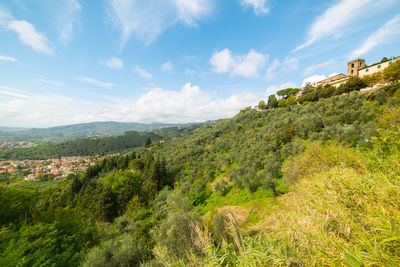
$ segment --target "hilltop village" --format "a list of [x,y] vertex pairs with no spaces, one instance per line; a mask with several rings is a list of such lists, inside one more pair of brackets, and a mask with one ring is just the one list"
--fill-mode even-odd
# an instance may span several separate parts
[[366,76],[372,75],[376,73],[380,72],[385,69],[396,61],[397,61],[399,57],[394,57],[391,59],[383,58],[381,61],[368,66],[365,62],[365,59],[361,59],[359,58],[352,60],[347,63],[347,75],[341,73],[320,81],[312,83],[311,86],[316,88],[327,84],[331,85],[337,88],[341,85],[346,83],[351,77],[356,77],[363,78]]
[[[347,62],[347,75],[341,73],[320,81],[308,83],[302,88],[289,88],[283,89],[269,96],[267,101],[261,100],[255,108],[256,111],[260,111],[269,110],[278,107],[282,107],[318,101],[318,100],[348,93],[357,93],[355,92],[366,93],[374,92],[379,89],[389,85],[398,83],[398,70],[400,67],[399,57],[394,57],[390,59],[384,57],[381,61],[368,66],[363,59],[358,58]],[[246,110],[252,108],[248,107]]]

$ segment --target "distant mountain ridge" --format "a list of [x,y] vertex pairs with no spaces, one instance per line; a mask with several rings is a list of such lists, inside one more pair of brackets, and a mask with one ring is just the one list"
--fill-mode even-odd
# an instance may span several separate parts
[[153,123],[149,124],[133,122],[131,123],[110,121],[106,122],[98,122],[84,123],[69,125],[46,128],[36,128],[21,130],[17,128],[13,130],[11,127],[0,127],[0,138],[6,139],[10,141],[61,141],[98,136],[102,136],[122,134],[128,131],[148,132],[171,126],[184,126],[180,124],[173,124]]
[[17,127],[0,127],[0,132],[4,132],[17,131],[27,130],[29,128]]

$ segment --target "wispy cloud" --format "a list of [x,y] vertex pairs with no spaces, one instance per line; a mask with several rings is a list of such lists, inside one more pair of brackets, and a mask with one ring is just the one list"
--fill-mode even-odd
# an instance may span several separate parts
[[44,34],[36,30],[36,28],[30,23],[24,20],[17,20],[13,17],[9,11],[4,8],[0,6],[0,27],[6,30],[14,31],[18,36],[21,42],[27,46],[28,46],[35,50],[35,51],[50,55],[54,53],[54,51],[50,42]]
[[210,59],[210,63],[213,67],[214,72],[219,73],[227,73],[229,72],[231,76],[240,76],[248,78],[253,78],[259,76],[259,72],[264,66],[269,56],[257,52],[253,49],[246,55],[233,55],[231,51],[227,48],[217,52],[215,52]]
[[165,72],[172,72],[173,70],[173,64],[169,61],[165,63],[161,66],[161,70]]
[[138,66],[137,65],[134,69],[134,71],[144,78],[146,79],[150,79],[152,78],[152,74],[147,71],[145,71],[147,70]]
[[361,14],[365,13],[367,9],[370,9],[372,0],[341,0],[335,4],[327,9],[325,11],[321,16],[317,17],[315,21],[312,25],[308,31],[307,38],[306,42],[296,48],[293,52],[296,52],[309,46],[325,38],[339,36],[345,28],[350,25],[350,23],[359,19]]
[[15,58],[10,56],[0,55],[0,60],[5,61],[16,62],[16,59]]
[[140,39],[144,41],[148,45],[151,43],[168,28],[178,23],[180,23],[191,26],[195,26],[197,22],[206,16],[212,9],[212,0],[173,0],[169,1],[159,0],[149,0],[145,1],[139,0],[108,0],[108,5],[106,12],[109,18],[117,29],[121,32],[121,46],[122,48],[133,33]]
[[241,5],[243,6],[252,7],[256,15],[260,15],[269,13],[270,10],[268,6],[267,5],[267,0],[241,0]]
[[13,31],[18,34],[20,41],[27,46],[31,47],[33,49],[38,52],[44,53],[49,55],[54,54],[54,52],[49,41],[45,35],[37,31],[34,26],[30,23],[26,21],[22,20],[13,20],[8,23],[7,28]]
[[275,78],[278,72],[290,72],[298,69],[299,65],[298,59],[293,57],[289,57],[291,58],[287,58],[281,62],[280,60],[276,59],[272,62],[272,63],[267,69],[265,76],[267,79],[271,80]]
[[186,69],[185,70],[185,74],[192,75],[193,75],[197,72],[196,71],[188,68]]
[[104,88],[109,89],[113,88],[116,85],[112,83],[99,81],[93,78],[88,77],[84,76],[82,77],[77,77],[76,79],[82,82],[84,82],[95,86]]
[[123,61],[119,58],[115,57],[111,57],[110,59],[106,60],[102,60],[101,59],[100,64],[112,69],[122,69],[124,64],[123,65]]
[[20,90],[15,89],[7,86],[1,86],[0,84],[0,95],[17,98],[29,98],[30,96],[30,95],[20,91]]
[[400,14],[397,14],[395,17],[386,23],[376,31],[369,36],[360,47],[359,47],[352,52],[350,58],[358,57],[365,54],[377,46],[393,42],[395,40],[400,36]]
[[309,66],[305,69],[303,73],[304,75],[308,75],[314,72],[319,69],[328,67],[332,65],[336,64],[336,61],[332,59],[330,59],[321,63],[313,64]]
[[59,40],[64,43],[69,43],[73,38],[74,33],[74,29],[76,25],[80,24],[80,20],[79,15],[82,9],[81,4],[80,6],[79,0],[64,0],[62,1],[57,1],[57,8],[55,9],[56,15],[56,19],[58,22],[58,26],[60,29]]
[[60,87],[64,87],[64,84],[54,81],[44,79],[40,78],[35,79],[40,82],[54,86]]

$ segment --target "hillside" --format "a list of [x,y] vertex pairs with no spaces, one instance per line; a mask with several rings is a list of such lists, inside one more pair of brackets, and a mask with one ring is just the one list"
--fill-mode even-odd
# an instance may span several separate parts
[[7,160],[42,159],[57,158],[63,156],[80,156],[103,155],[122,152],[126,150],[145,145],[147,139],[154,141],[162,139],[160,135],[153,133],[141,133],[134,131],[129,131],[122,135],[104,137],[86,138],[82,138],[80,139],[55,143],[40,144],[29,148],[19,148],[0,151],[0,160]]
[[66,180],[40,191],[36,185],[17,182],[8,186],[0,186],[0,222],[2,234],[0,238],[0,265],[17,265],[52,264],[60,266],[308,266],[400,266],[400,188],[400,88],[389,86],[374,92],[366,94],[356,93],[314,98],[301,104],[259,111],[244,109],[233,118],[204,124],[183,137],[173,138],[162,144],[155,143],[151,146],[137,148],[125,155],[110,158],[88,168],[86,173],[77,176],[71,175]]
[[70,125],[47,128],[40,128],[28,129],[20,131],[9,129],[6,131],[0,131],[0,136],[10,141],[59,141],[70,140],[89,137],[113,135],[122,134],[128,131],[148,132],[167,127],[177,125],[169,124],[159,124],[129,123],[115,122],[109,121],[111,122],[99,122],[85,123]]

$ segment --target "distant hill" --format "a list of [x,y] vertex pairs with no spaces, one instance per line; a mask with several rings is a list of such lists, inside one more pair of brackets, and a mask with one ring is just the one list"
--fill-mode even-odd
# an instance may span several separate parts
[[47,128],[36,128],[23,130],[4,127],[0,127],[0,138],[6,139],[10,141],[63,141],[89,137],[113,135],[122,134],[128,131],[148,132],[171,126],[178,126],[175,124],[166,124],[158,123],[148,124],[132,122],[134,123],[126,123],[109,121],[111,122],[99,122],[85,123],[70,125]]
[[27,130],[27,128],[17,127],[0,127],[0,132],[4,132],[17,131]]
[[55,143],[47,143],[41,144],[28,148],[19,148],[1,151],[0,154],[0,159],[6,160],[11,159],[15,160],[32,159],[45,159],[64,156],[80,156],[103,155],[114,153],[119,153],[132,148],[143,146],[149,138],[152,141],[157,141],[163,138],[159,135],[151,132],[146,132],[140,133],[133,130],[121,135],[101,137],[81,138],[81,139],[66,141]]

